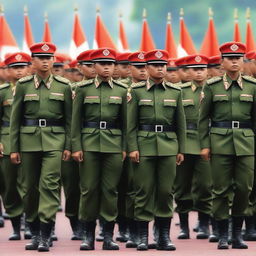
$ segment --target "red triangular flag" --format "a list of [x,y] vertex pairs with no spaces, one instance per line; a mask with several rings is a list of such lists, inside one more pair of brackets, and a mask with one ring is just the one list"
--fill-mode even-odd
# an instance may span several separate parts
[[250,10],[248,7],[246,15],[247,19],[246,26],[246,52],[254,51],[255,49],[255,45],[253,33],[250,17]]
[[239,10],[235,9],[234,16],[234,32],[233,41],[238,42],[242,42],[240,30],[239,26],[238,17],[238,11]]
[[120,15],[119,24],[119,31],[118,44],[117,44],[119,52],[129,52],[129,48],[127,39],[125,31],[124,26],[122,19],[122,15]]
[[34,44],[34,40],[32,32],[31,25],[29,20],[27,8],[25,6],[24,11],[24,30],[23,47],[23,52],[30,54],[30,46]]
[[166,29],[166,37],[165,46],[165,50],[168,51],[170,59],[171,58],[177,58],[177,49],[176,44],[175,42],[173,33],[171,23],[171,15],[172,14],[168,13],[168,19]]
[[93,49],[96,49],[106,47],[111,48],[116,50],[116,47],[110,35],[101,18],[100,15],[99,11],[97,11],[96,22],[95,32],[95,36],[93,44]]
[[75,14],[74,21],[72,37],[70,47],[70,55],[74,60],[81,52],[89,49],[88,41],[87,40],[81,24],[80,21],[77,11],[78,10],[75,10]]
[[44,27],[43,39],[41,40],[44,42],[48,42],[52,43],[52,40],[50,28],[48,21],[48,16],[46,12],[45,16]]

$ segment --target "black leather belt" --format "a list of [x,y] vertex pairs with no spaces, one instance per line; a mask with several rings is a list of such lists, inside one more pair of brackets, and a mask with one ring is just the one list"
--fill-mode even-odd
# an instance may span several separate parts
[[139,130],[145,131],[160,132],[173,132],[175,131],[175,127],[172,125],[140,125],[139,128]]
[[50,119],[24,119],[22,125],[25,126],[37,126],[41,127],[56,126],[63,126],[63,120],[61,119],[62,120]]
[[197,130],[198,128],[197,123],[193,123],[187,122],[186,126],[187,130]]
[[10,122],[6,121],[2,121],[1,126],[4,127],[9,127],[10,126]]
[[220,122],[213,122],[211,123],[211,127],[222,128],[239,129],[239,128],[242,129],[240,128],[248,129],[252,128],[252,123],[249,121],[241,121],[243,122],[237,121],[224,121]]
[[102,130],[109,129],[120,129],[120,125],[116,123],[114,123],[103,121],[99,121],[101,122],[83,122],[83,128],[91,128],[104,129]]

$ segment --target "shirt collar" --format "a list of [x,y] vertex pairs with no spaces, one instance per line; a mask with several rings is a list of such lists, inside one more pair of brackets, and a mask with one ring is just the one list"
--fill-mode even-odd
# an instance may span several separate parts
[[[148,79],[146,83],[147,87],[147,90],[149,90],[153,87],[155,86],[153,85],[156,85],[154,81],[152,79]],[[164,89],[166,89],[166,87],[165,83],[166,83],[163,79],[163,82],[161,84]]]
[[42,79],[40,76],[36,75],[34,75],[34,84],[36,89],[40,88],[39,87],[41,82],[43,81],[43,84],[47,87],[45,88],[49,89],[51,88],[51,84],[53,80],[53,76],[52,74],[50,75],[45,79]]
[[[199,88],[203,88],[203,86],[198,85],[198,83],[194,81],[192,81],[191,86],[192,91],[194,92]],[[204,82],[204,84],[205,84],[205,83]]]
[[[98,75],[95,79],[95,85],[97,89],[103,81]],[[113,80],[111,77],[110,80],[106,81],[106,82],[113,90]]]
[[[223,77],[223,79],[225,90],[228,90],[230,87],[233,81],[227,74],[226,72]],[[242,76],[240,72],[238,79],[236,80],[240,88],[243,89],[242,78]]]

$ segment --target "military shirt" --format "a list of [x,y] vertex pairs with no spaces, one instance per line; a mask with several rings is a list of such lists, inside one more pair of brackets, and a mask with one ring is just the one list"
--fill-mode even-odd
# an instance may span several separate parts
[[[139,151],[141,156],[166,156],[175,155],[178,153],[184,153],[185,149],[185,119],[184,110],[182,104],[182,93],[179,87],[167,82],[163,82],[157,85],[151,80],[146,81],[133,84],[130,93],[130,97],[128,97],[127,139],[129,152],[135,151]],[[139,125],[171,125],[175,126],[175,132],[155,132],[139,130]]]
[[[226,73],[223,77],[215,77],[207,81],[207,83],[204,87],[201,97],[199,124],[199,131],[201,148],[210,148],[213,154],[235,155],[239,156],[244,155],[254,155],[254,133],[256,126],[256,79],[248,76],[240,76],[236,81],[232,81]],[[212,122],[233,121],[252,122],[252,129],[242,129],[232,128],[234,129],[211,127],[209,130],[209,120]]]

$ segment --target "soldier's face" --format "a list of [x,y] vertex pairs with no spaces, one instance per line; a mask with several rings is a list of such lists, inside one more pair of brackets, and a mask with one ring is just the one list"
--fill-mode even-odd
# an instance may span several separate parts
[[179,68],[178,71],[179,76],[181,80],[182,81],[186,82],[191,81],[192,77],[191,79],[190,73],[189,73],[187,68]]
[[65,71],[63,66],[56,66],[58,67],[53,67],[52,69],[52,73],[55,75],[64,76]]
[[113,75],[112,74],[113,79],[117,79],[120,78],[119,69],[118,70],[118,65],[115,65]]
[[173,83],[177,83],[181,81],[180,80],[179,74],[177,70],[173,70],[171,71],[167,71],[166,75],[165,77],[166,81]]
[[167,67],[166,64],[151,64],[147,65],[147,71],[150,77],[157,79],[161,79],[165,77],[167,71]]
[[8,68],[9,76],[11,80],[17,80],[28,75],[28,67],[26,66],[16,66]]
[[130,69],[132,78],[136,81],[143,81],[147,80],[148,76],[146,68],[146,65],[140,65],[136,66],[130,65]]
[[207,69],[208,68],[189,68],[189,71],[191,75],[192,80],[193,80],[197,82],[201,82],[207,79],[208,74]]
[[95,68],[93,64],[82,64],[78,66],[81,73],[88,79],[90,79],[95,78],[96,74]]
[[114,70],[115,66],[113,62],[99,62],[95,63],[95,70],[98,75],[103,78],[108,78],[112,77]]
[[32,60],[33,68],[34,66],[35,70],[43,72],[46,72],[51,70],[53,66],[54,60],[54,58],[52,57],[47,56],[44,56],[40,57],[33,57]]
[[219,65],[221,66],[219,66],[208,68],[208,73],[209,77],[223,76],[225,71],[224,70],[223,66]]
[[126,78],[130,76],[131,75],[130,72],[129,65],[127,64],[118,64],[117,67],[119,71],[119,74],[121,78]]
[[225,70],[228,71],[233,72],[237,72],[241,71],[241,70],[243,66],[243,57],[224,57],[222,60],[222,64]]

